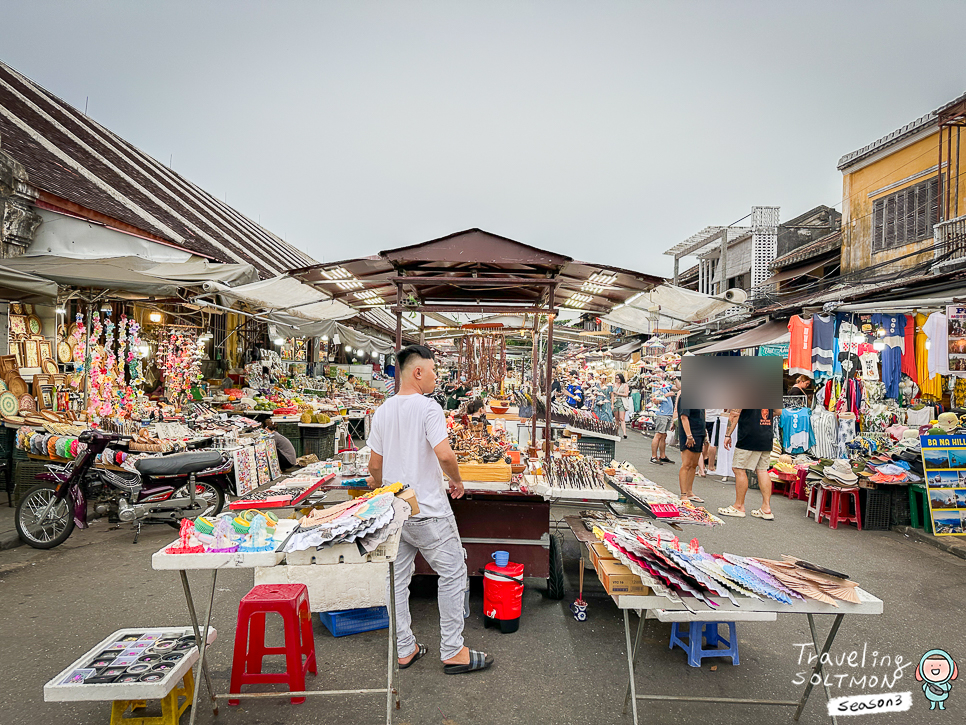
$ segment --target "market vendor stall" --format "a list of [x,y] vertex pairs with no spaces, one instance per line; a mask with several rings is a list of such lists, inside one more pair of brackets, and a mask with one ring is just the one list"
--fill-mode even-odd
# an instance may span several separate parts
[[[648,700],[789,706],[796,708],[794,719],[799,717],[816,682],[822,683],[828,700],[832,700],[829,689],[822,679],[825,655],[829,652],[846,615],[877,615],[883,612],[883,602],[864,590],[846,576],[790,557],[781,562],[725,554],[721,557],[708,555],[693,541],[685,552],[676,539],[650,524],[595,517],[585,521],[575,516],[567,518],[568,526],[587,551],[608,593],[623,614],[628,673],[625,708],[630,704],[635,725],[639,721],[638,701]],[[643,627],[650,612],[660,621],[689,622],[769,621],[779,614],[806,614],[816,659],[799,700],[770,700],[682,695],[638,694],[636,665]],[[614,568],[641,582],[631,594],[623,579],[618,587],[611,582],[609,572]],[[835,615],[825,640],[819,636],[814,618],[817,614]],[[632,635],[630,609],[639,611],[637,634]],[[598,550],[600,544],[616,564],[609,564]],[[729,643],[737,658],[737,641]]]

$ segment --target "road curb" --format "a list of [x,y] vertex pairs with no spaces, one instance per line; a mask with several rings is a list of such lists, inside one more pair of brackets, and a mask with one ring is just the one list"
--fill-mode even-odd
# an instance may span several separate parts
[[927,533],[920,529],[909,526],[894,526],[893,531],[906,536],[918,542],[929,545],[963,559],[966,559],[966,542],[961,541],[960,537],[949,536],[943,537],[938,537]]
[[15,548],[23,545],[23,543],[16,531],[8,532],[0,533],[0,550],[6,550]]

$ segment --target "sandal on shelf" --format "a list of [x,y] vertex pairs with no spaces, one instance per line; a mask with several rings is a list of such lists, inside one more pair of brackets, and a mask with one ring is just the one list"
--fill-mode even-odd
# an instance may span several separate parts
[[444,673],[448,675],[453,675],[467,673],[480,670],[484,670],[490,667],[494,663],[494,658],[490,655],[475,650],[469,649],[470,660],[470,664],[444,664]]
[[404,664],[398,664],[398,669],[402,670],[407,668],[411,666],[428,652],[426,645],[418,644],[417,649],[415,653],[410,661]]
[[761,509],[757,509],[752,511],[752,516],[765,520],[769,520],[770,521],[775,519],[773,513],[764,513]]
[[721,515],[742,518],[746,516],[746,512],[738,510],[732,506],[720,508],[719,507],[718,512]]

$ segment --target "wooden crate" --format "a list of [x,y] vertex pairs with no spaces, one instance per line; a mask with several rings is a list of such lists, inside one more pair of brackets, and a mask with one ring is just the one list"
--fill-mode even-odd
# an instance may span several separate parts
[[460,474],[463,481],[490,482],[500,482],[507,483],[511,481],[512,475],[511,466],[503,462],[481,464],[475,463],[459,463]]

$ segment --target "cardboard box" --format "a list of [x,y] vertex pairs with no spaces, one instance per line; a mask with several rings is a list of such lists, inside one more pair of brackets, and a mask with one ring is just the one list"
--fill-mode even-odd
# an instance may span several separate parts
[[615,558],[602,542],[598,542],[589,544],[590,555],[591,561],[595,569],[598,569],[598,562],[601,560],[616,560]]
[[629,595],[648,595],[652,592],[649,587],[645,586],[640,578],[627,567],[615,560],[607,560],[601,559],[597,569],[598,575],[608,594]]
[[414,516],[419,513],[419,506],[414,492],[412,488],[408,488],[397,494],[398,497],[409,503],[412,509],[411,516]]

